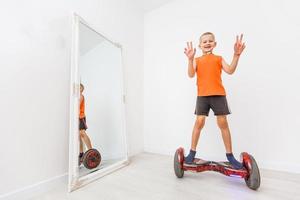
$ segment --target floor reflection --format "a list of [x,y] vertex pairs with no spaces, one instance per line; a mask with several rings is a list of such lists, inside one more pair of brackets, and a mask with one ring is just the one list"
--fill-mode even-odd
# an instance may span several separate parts
[[92,169],[89,169],[85,168],[83,164],[82,163],[79,167],[79,177],[81,177],[89,174],[99,170],[102,169],[103,169],[111,165],[120,161],[120,159],[113,159],[109,160],[105,160],[101,161],[100,165],[96,168]]

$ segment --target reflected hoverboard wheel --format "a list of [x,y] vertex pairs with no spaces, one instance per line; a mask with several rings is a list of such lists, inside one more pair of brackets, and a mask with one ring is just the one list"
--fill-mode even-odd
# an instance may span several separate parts
[[101,160],[101,155],[98,150],[94,149],[90,149],[84,153],[83,160],[83,164],[87,169],[91,169],[95,168],[100,164]]
[[253,190],[257,190],[260,186],[260,174],[258,166],[255,160],[251,155],[246,153],[242,153],[243,161],[243,163],[247,170],[249,174],[245,179],[246,184],[249,188]]
[[174,157],[174,170],[175,174],[178,178],[182,178],[184,174],[184,170],[182,169],[183,163],[183,154],[184,156],[183,148],[180,148],[176,150]]

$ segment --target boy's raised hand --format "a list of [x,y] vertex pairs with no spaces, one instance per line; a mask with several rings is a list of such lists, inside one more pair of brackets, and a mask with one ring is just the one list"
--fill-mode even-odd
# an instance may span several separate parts
[[243,51],[245,47],[245,43],[242,42],[243,36],[243,35],[242,33],[240,37],[238,36],[236,36],[236,41],[234,45],[234,54],[238,56],[241,55],[241,54]]
[[187,56],[189,60],[193,60],[196,52],[196,48],[193,48],[192,42],[187,42],[187,49],[186,47],[184,52],[186,56]]

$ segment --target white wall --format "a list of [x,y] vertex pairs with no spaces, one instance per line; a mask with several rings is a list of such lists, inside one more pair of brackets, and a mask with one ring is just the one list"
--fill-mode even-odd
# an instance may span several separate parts
[[143,15],[130,1],[108,0],[89,0],[85,1],[73,0],[62,0],[41,1],[35,0],[23,1],[11,0],[1,2],[0,13],[1,24],[0,51],[1,56],[0,63],[0,91],[1,95],[0,102],[2,106],[0,118],[1,130],[0,150],[1,154],[1,166],[0,195],[20,191],[43,181],[51,180],[51,178],[65,174],[68,169],[69,82],[70,78],[70,54],[72,14],[74,10],[94,27],[112,39],[122,44],[124,49],[125,90],[127,95],[126,116],[127,121],[126,125],[129,143],[129,151],[131,155],[135,154],[143,150],[142,122],[143,114],[142,106],[143,102],[142,90],[143,84],[143,32]]
[[[87,133],[92,141],[92,146],[100,151],[103,160],[118,159],[124,159],[126,155],[124,137],[123,113],[124,107],[123,109],[122,72],[122,66],[121,49],[115,46],[107,41],[103,41],[79,58],[79,67],[80,81],[85,87],[83,94],[85,98],[85,112],[88,126]],[[83,37],[79,44],[83,43],[87,40]],[[93,34],[97,34],[94,31]]]
[[[222,1],[210,1],[189,0],[185,1],[175,1],[146,14],[145,18],[144,43],[145,47],[144,64],[144,139],[145,151],[172,155],[180,145],[189,150],[192,130],[195,118],[193,114],[196,100],[196,80],[187,77],[187,60],[183,52],[187,41],[191,41],[198,45],[198,39],[201,33],[208,31],[215,32],[218,45],[214,53],[223,56],[227,62],[231,62],[236,34],[243,33],[246,44],[246,48],[242,56],[236,73],[232,76],[223,74],[223,79],[232,113],[229,117],[229,122],[232,134],[234,152],[238,156],[240,152],[247,151],[254,155],[260,167],[300,173],[300,157],[298,157],[300,136],[298,129],[300,118],[300,89],[299,46],[300,24],[297,0],[291,1],[257,0],[240,2],[236,0]],[[201,135],[198,147],[198,155],[203,158],[225,160],[225,152],[223,143],[212,112]],[[199,48],[196,55],[200,55]]]

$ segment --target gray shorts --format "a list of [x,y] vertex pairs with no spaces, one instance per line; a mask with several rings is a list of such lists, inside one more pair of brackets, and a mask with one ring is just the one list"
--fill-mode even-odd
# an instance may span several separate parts
[[227,102],[226,96],[217,95],[215,96],[197,96],[197,100],[196,104],[195,115],[204,115],[208,116],[211,107],[215,115],[227,115],[231,113]]
[[86,122],[86,118],[85,117],[81,119],[79,117],[79,130],[86,130],[88,128]]

